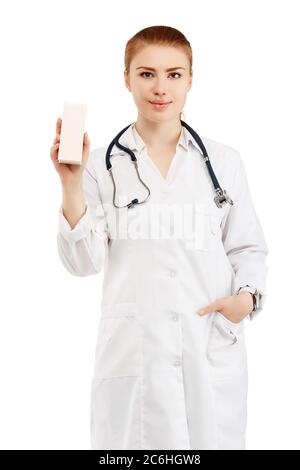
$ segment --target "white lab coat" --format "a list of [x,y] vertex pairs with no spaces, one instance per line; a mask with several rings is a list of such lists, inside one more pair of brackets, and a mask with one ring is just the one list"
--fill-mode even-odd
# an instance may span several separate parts
[[[117,209],[112,206],[113,184],[105,165],[106,146],[92,150],[84,174],[84,188],[87,207],[85,213],[72,230],[62,212],[62,204],[59,209],[58,253],[64,266],[74,276],[94,275],[104,269],[101,310],[95,355],[95,367],[91,385],[91,449],[244,449],[247,412],[247,363],[244,320],[234,324],[218,311],[202,316],[197,315],[198,310],[219,298],[235,294],[239,288],[247,284],[258,289],[262,297],[262,306],[266,297],[266,258],[268,251],[262,229],[253,206],[243,163],[239,153],[233,148],[201,136],[221,187],[226,189],[234,204],[218,208],[214,201],[213,187],[202,155],[195,141],[184,126],[166,180],[147,154],[147,147],[132,124],[119,141],[135,152],[141,177],[150,188],[151,196],[146,203],[131,208]],[[193,236],[185,232],[178,237],[147,236],[142,230],[153,218],[154,207],[183,209],[185,203],[198,217]],[[114,146],[111,161],[117,187],[116,202],[123,205],[137,196],[141,201],[148,193],[139,182],[129,156]],[[158,219],[158,227],[167,233],[175,220],[164,216]],[[116,229],[123,216],[131,219],[122,234]]]

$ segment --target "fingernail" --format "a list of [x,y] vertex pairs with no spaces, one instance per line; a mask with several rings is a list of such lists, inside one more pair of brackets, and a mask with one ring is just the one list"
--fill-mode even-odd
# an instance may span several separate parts
[[197,312],[201,315],[204,314],[204,309],[202,309]]

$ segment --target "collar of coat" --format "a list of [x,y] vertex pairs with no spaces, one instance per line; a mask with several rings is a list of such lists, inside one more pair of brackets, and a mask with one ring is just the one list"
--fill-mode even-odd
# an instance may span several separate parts
[[[146,146],[145,142],[143,140],[135,128],[135,123],[132,123],[127,130],[123,133],[119,139],[119,143],[123,145],[132,150],[137,150],[139,154]],[[178,148],[179,144],[186,152],[188,149],[189,142],[191,142],[197,150],[200,150],[195,140],[184,126],[182,126],[182,130],[177,146]],[[114,146],[111,152],[111,156],[122,153],[122,150],[115,146]]]

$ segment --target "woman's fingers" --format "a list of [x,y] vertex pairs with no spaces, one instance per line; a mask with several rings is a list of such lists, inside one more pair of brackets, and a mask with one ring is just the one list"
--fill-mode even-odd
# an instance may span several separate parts
[[62,120],[59,117],[56,122],[56,135],[53,141],[53,144],[55,144],[60,141],[61,125]]
[[59,146],[59,142],[55,143],[51,146],[50,152],[50,156],[53,160],[57,160],[58,156],[58,154],[57,150]]
[[83,164],[85,165],[88,159],[90,148],[90,143],[91,143],[89,138],[87,132],[84,133],[83,144],[82,161]]
[[60,134],[61,129],[62,119],[60,118],[58,118],[56,122],[56,134]]
[[60,135],[56,135],[56,136],[53,141],[53,145],[54,144],[58,142],[60,142]]
[[90,140],[88,136],[87,132],[84,133],[83,145],[86,146],[90,145]]
[[53,142],[54,143],[59,142],[60,138],[61,130],[61,125],[62,121],[59,117],[56,122],[56,136]]

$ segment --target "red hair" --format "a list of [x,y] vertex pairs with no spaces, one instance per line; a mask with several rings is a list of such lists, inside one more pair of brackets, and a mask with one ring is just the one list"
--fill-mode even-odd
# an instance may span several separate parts
[[126,44],[124,61],[125,67],[125,71],[129,74],[130,65],[134,56],[142,50],[145,46],[152,45],[159,45],[173,47],[181,49],[186,55],[190,64],[190,73],[192,76],[192,50],[189,42],[183,34],[178,30],[172,27],[166,26],[150,26],[139,31],[132,37],[128,41]]

